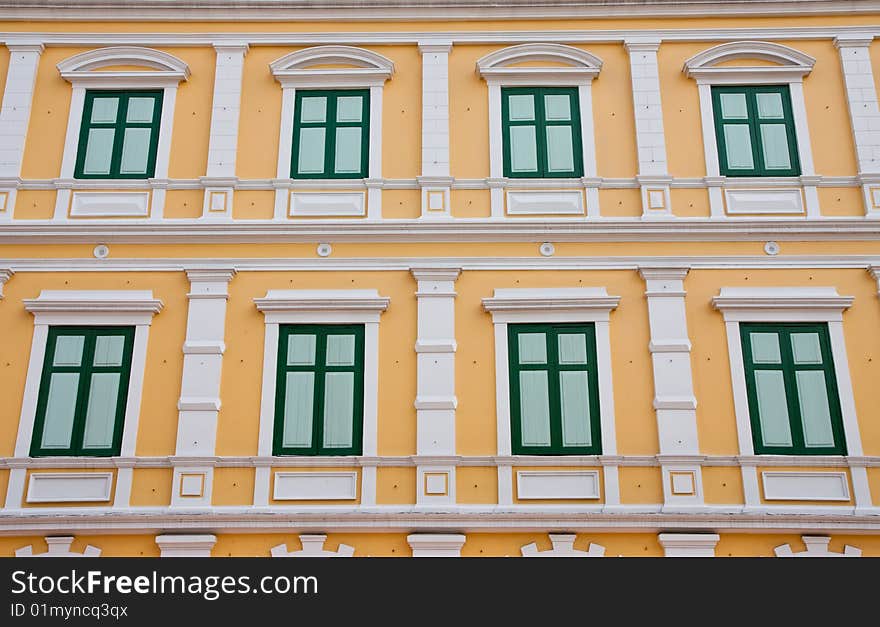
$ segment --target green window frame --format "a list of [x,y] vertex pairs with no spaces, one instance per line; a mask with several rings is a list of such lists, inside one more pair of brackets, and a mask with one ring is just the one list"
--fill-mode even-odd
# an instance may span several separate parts
[[49,327],[37,404],[34,428],[30,452],[32,457],[53,456],[91,456],[102,457],[119,455],[129,386],[135,327],[72,327]]
[[738,177],[799,176],[801,172],[795,126],[789,87],[785,85],[763,85],[759,86],[712,86],[712,98],[720,173],[725,176]]
[[154,177],[163,100],[163,90],[135,91],[101,90],[87,90],[85,97],[74,176],[78,179],[145,179]]
[[[600,411],[595,327],[593,323],[572,324],[524,324],[508,325],[508,349],[512,450],[514,454],[545,455],[601,454]],[[567,407],[571,407],[572,421],[566,421]]]
[[504,176],[512,178],[567,178],[583,176],[583,157],[581,123],[577,88],[559,87],[501,88],[503,163]]
[[364,178],[368,177],[369,153],[370,90],[296,90],[295,97],[291,168],[291,179],[349,179]]
[[834,454],[845,455],[846,451],[839,397],[827,324],[798,323],[786,324],[764,323],[740,323],[740,331],[750,417],[755,452],[759,454],[812,455]]
[[[364,361],[364,325],[280,325],[276,386],[276,397],[273,451],[275,455],[362,455]],[[335,425],[338,433],[332,434],[330,427]]]

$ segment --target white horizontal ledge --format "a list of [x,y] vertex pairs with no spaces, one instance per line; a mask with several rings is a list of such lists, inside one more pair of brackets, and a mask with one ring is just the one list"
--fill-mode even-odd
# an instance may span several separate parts
[[80,502],[106,502],[110,500],[113,477],[112,472],[102,473],[90,472],[88,473],[34,473],[30,475],[26,499],[27,503]]
[[162,310],[162,301],[152,298],[152,291],[122,290],[43,290],[37,299],[24,299],[25,309],[32,313],[131,313],[156,314]]
[[292,500],[353,500],[357,498],[357,472],[275,472],[274,479],[273,499],[279,501]]
[[766,471],[761,473],[765,500],[828,501],[850,501],[850,494],[847,474],[843,472],[794,472]]

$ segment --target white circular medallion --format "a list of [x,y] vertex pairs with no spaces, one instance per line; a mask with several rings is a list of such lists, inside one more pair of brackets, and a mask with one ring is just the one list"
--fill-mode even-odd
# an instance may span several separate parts
[[539,250],[541,255],[547,257],[554,255],[555,251],[555,247],[552,243],[546,242],[541,244]]
[[103,244],[99,244],[94,248],[93,253],[94,256],[99,259],[104,259],[109,256],[110,250],[108,246]]
[[780,251],[780,247],[778,243],[774,241],[767,241],[764,246],[764,251],[767,255],[776,256]]
[[330,255],[332,251],[331,245],[326,243],[322,243],[317,246],[317,254],[321,257],[326,257]]

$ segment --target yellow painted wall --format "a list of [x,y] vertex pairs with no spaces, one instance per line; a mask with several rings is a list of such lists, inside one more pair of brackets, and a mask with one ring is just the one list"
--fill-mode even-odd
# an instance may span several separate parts
[[657,504],[663,502],[663,489],[661,468],[655,467],[620,466],[619,470],[620,504]]

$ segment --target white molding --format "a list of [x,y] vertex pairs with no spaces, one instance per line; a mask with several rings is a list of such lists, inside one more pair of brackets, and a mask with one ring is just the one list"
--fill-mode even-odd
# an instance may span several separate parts
[[808,318],[812,321],[841,321],[843,312],[853,304],[853,297],[839,295],[835,287],[762,287],[758,288],[722,287],[719,292],[712,300],[713,307],[722,312],[725,321],[747,322],[776,321],[798,322]]
[[35,554],[32,544],[15,550],[15,558],[36,558],[49,557],[54,558],[61,557],[66,558],[93,557],[100,557],[101,549],[88,544],[81,553],[71,552],[70,548],[75,536],[49,536],[44,538],[47,544],[47,551],[43,553]]
[[789,557],[804,558],[819,557],[823,558],[834,557],[861,557],[862,553],[861,549],[849,545],[845,545],[843,553],[829,552],[828,547],[831,538],[828,536],[802,536],[802,540],[805,544],[806,550],[797,553],[793,552],[790,544],[781,545],[775,548],[774,552],[777,557]]
[[346,216],[364,216],[366,203],[365,192],[298,192],[294,191],[290,193],[289,212],[289,217]]
[[[495,288],[493,297],[482,298],[483,309],[492,314],[494,324],[513,322],[565,322],[574,317],[586,321],[608,321],[610,312],[617,307],[621,297],[608,295],[604,287],[587,288]],[[546,319],[556,316],[556,320]]]
[[584,195],[582,190],[507,190],[507,215],[585,215],[584,202]]
[[[66,59],[57,65],[59,71],[65,80],[77,80],[87,77],[88,73],[108,67],[117,66],[138,66],[157,71],[165,76],[173,74],[181,80],[186,80],[189,76],[190,72],[186,63],[170,54],[157,50],[141,47],[117,46],[100,48],[81,53]],[[124,73],[128,74],[131,71],[125,70]]]
[[791,214],[804,215],[804,209],[803,192],[801,188],[785,189],[744,189],[727,187],[724,191],[727,213],[731,215],[766,214]]
[[216,535],[202,534],[200,535],[158,535],[155,540],[160,549],[160,557],[210,557],[211,551],[216,543]]
[[[586,51],[566,45],[551,43],[529,43],[509,47],[488,54],[477,61],[477,73],[488,82],[507,85],[520,84],[558,84],[556,80],[571,85],[591,81],[598,76],[603,64],[602,60]],[[550,66],[546,67],[512,67],[518,64],[540,62],[564,64],[565,67]]]
[[71,218],[91,217],[136,217],[145,218],[149,216],[150,191],[103,191],[97,192],[73,191],[71,200],[69,214]]
[[599,471],[595,470],[580,470],[562,471],[556,470],[544,471],[530,470],[528,471],[517,471],[517,496],[518,500],[541,499],[601,499]]
[[665,557],[715,557],[715,548],[720,539],[719,534],[699,533],[662,533],[657,537],[664,550]]
[[108,502],[111,498],[111,490],[113,482],[113,472],[104,473],[32,473],[29,478],[27,493],[25,500],[28,503],[94,502]]
[[277,501],[318,500],[355,500],[357,496],[357,472],[279,472],[274,473],[273,499]]
[[421,217],[430,219],[437,218],[451,218],[451,195],[450,191],[453,180],[450,174],[449,97],[449,73],[448,60],[452,45],[450,41],[431,39],[427,39],[418,43],[419,50],[422,57],[422,106],[421,175],[417,179],[422,191]]
[[576,534],[558,534],[550,533],[549,537],[553,548],[550,550],[538,551],[536,542],[521,547],[522,557],[603,557],[605,553],[605,547],[594,543],[590,543],[588,551],[577,550],[572,547],[576,539]]
[[351,546],[340,543],[336,551],[330,551],[324,548],[327,537],[325,534],[300,534],[299,538],[302,545],[302,549],[298,551],[289,551],[287,544],[282,544],[271,548],[270,552],[272,557],[279,558],[312,557],[337,558],[342,557],[352,557],[355,552],[355,548]]
[[850,493],[847,472],[814,472],[768,471],[762,471],[761,476],[765,500],[842,501],[850,501]]
[[466,540],[465,534],[420,534],[411,534],[407,536],[407,542],[412,549],[412,557],[461,557],[461,549]]
[[62,324],[54,320],[64,317],[71,318],[65,323],[70,324],[82,323],[78,319],[94,316],[96,323],[100,320],[100,324],[150,324],[152,316],[160,312],[163,306],[160,300],[152,298],[152,292],[148,290],[42,290],[36,299],[23,299],[24,308],[35,316],[35,324]]
[[15,274],[13,270],[6,268],[0,268],[0,300],[2,300],[4,296],[3,290],[5,285],[12,277]]

